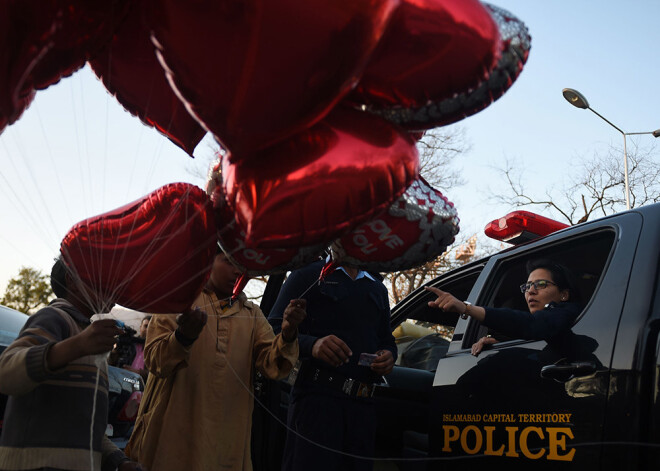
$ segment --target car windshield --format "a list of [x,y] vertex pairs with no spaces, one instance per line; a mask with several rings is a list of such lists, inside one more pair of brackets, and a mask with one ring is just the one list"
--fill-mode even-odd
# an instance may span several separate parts
[[27,320],[28,316],[18,311],[0,305],[0,346],[6,347],[17,337],[21,329]]

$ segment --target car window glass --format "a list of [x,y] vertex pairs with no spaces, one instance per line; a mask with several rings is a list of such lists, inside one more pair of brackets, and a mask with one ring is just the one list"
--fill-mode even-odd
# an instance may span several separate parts
[[28,319],[28,316],[16,310],[8,308],[4,306],[0,306],[0,348],[6,347],[15,339],[16,339],[22,327]]
[[[577,302],[584,308],[589,302],[595,291],[613,247],[615,236],[614,230],[603,230],[574,238],[529,252],[513,254],[510,259],[503,260],[493,272],[486,283],[491,286],[485,290],[487,302],[479,300],[480,304],[493,307],[502,307],[525,311],[528,310],[524,296],[520,290],[520,285],[528,279],[525,266],[528,260],[543,258],[552,260],[564,265],[572,271],[575,276],[577,288],[571,295],[571,299]],[[485,327],[478,329],[471,329],[471,337],[467,336],[463,347],[467,348],[480,337],[487,334],[494,335],[503,341],[510,339],[495,332],[489,332]]]
[[[420,292],[413,303],[393,310],[393,334],[395,338],[398,351],[397,365],[430,371],[435,371],[439,359],[445,355],[451,341],[458,318],[458,314],[445,312],[438,309],[428,307],[427,302],[435,297],[430,293]],[[466,299],[469,293],[477,279],[482,267],[434,282],[432,286],[455,293],[459,299]]]

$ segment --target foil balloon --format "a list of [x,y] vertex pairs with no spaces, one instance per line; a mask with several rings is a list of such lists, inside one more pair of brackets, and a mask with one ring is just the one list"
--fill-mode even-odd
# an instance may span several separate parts
[[409,134],[412,139],[416,142],[420,141],[424,136],[425,135],[425,131],[411,131]]
[[318,280],[314,282],[305,289],[297,298],[303,298],[314,286],[323,282],[327,276],[334,272],[341,264],[335,258],[329,258],[325,263],[321,270]]
[[226,199],[237,220],[246,230],[246,242],[253,247],[287,248],[325,244],[349,231],[375,214],[385,209],[417,178],[419,166],[418,153],[411,138],[387,122],[371,115],[350,109],[337,109],[320,123],[286,141],[256,153],[248,159],[241,159],[235,164],[225,156],[222,160],[222,177]]
[[300,268],[319,259],[325,248],[321,245],[309,247],[275,248],[258,248],[248,246],[245,240],[246,232],[235,219],[234,214],[229,208],[225,200],[220,172],[220,162],[211,165],[207,182],[207,192],[213,204],[217,229],[218,243],[225,254],[235,266],[239,268],[247,277],[252,277],[284,273]]
[[340,265],[336,260],[332,259],[329,259],[322,268],[321,272],[320,273],[319,279],[321,282],[325,280],[325,278],[334,272]]
[[142,14],[142,2],[134,6],[131,16],[118,28],[111,42],[93,59],[89,63],[93,71],[103,82],[107,90],[114,95],[125,109],[148,125],[154,127],[191,156],[195,148],[204,136],[206,132],[188,112],[184,105],[174,93],[156,56],[155,48],[150,39],[150,30]]
[[35,90],[43,89],[57,82],[63,77],[68,77],[80,68],[109,42],[118,26],[131,14],[132,3],[128,0],[113,0],[98,2],[83,0],[50,0],[45,2],[41,1],[20,2],[34,4],[36,15],[44,15],[43,6],[47,5],[47,15],[54,15],[55,26],[48,38],[47,51],[38,60],[30,73],[30,81]]
[[310,126],[327,114],[341,98],[355,86],[369,57],[382,35],[388,20],[398,4],[398,0],[353,0],[349,2],[326,0],[303,2],[296,0],[265,1],[259,0],[188,2],[164,0],[151,10],[154,41],[158,48],[160,59],[168,71],[170,82],[195,116],[236,157],[238,153],[263,148]]
[[242,273],[236,280],[232,291],[231,302],[235,301],[243,290],[251,278],[246,273]]
[[[448,27],[444,32],[453,53],[444,58],[446,70],[432,68],[435,51],[431,50],[427,59],[419,58],[421,66],[409,70],[402,84],[396,82],[396,77],[389,81],[385,71],[390,55],[382,53],[376,78],[376,71],[367,73],[348,100],[352,105],[382,117],[409,130],[423,130],[453,123],[484,109],[500,97],[510,88],[521,72],[529,54],[531,39],[524,24],[508,12],[492,5],[484,4],[484,9],[492,17],[499,31],[499,40],[492,34],[482,14],[474,15],[485,23],[481,26],[462,16],[464,7],[479,12],[475,1],[456,2],[444,1],[440,3],[452,11],[459,10],[454,28]],[[419,17],[424,11],[411,1],[403,10]],[[459,35],[464,23],[477,27],[470,36]],[[485,39],[490,37],[500,51],[487,51]],[[407,42],[403,40],[410,35],[403,29],[401,40],[393,42],[401,49]],[[462,47],[482,52],[480,56],[472,57],[464,52]],[[379,89],[390,86],[391,92],[385,93]],[[493,58],[497,59],[492,68],[487,67]],[[400,29],[411,28],[405,21]],[[391,61],[392,70],[397,70],[397,64]],[[427,6],[437,2],[422,2]],[[429,79],[438,83],[429,85]],[[432,29],[426,32],[433,37]],[[428,42],[434,43],[431,37]],[[425,71],[424,66],[430,69]]]
[[479,0],[403,0],[394,14],[383,37],[373,54],[355,90],[349,95],[348,100],[366,104],[400,106],[407,108],[419,108],[431,101],[437,101],[474,87],[487,77],[501,55],[500,33],[490,13]]
[[128,14],[130,4],[128,0],[116,0],[97,2],[81,0],[4,0],[0,6],[2,45],[0,55],[0,67],[4,72],[0,76],[0,116],[10,123],[16,120],[27,104],[26,98],[36,90],[44,89],[76,71],[109,41],[115,29]]
[[370,271],[389,272],[407,270],[432,260],[444,252],[453,241],[459,230],[457,213],[452,203],[420,177],[406,191],[387,211],[364,223],[335,242],[332,247],[334,256],[340,262]]
[[32,90],[24,96],[14,98],[7,101],[3,104],[0,104],[0,135],[7,126],[12,124],[18,120],[22,114],[29,106],[32,102],[36,94],[36,90]]
[[216,228],[210,200],[202,189],[186,183],[173,183],[162,187],[134,202],[112,211],[85,220],[75,225],[64,237],[60,249],[64,261],[77,279],[102,299],[111,299],[122,306],[144,312],[161,313],[180,312],[190,307],[208,279],[216,251]]
[[[39,1],[13,1],[7,0],[0,3],[0,71],[0,132],[8,125],[13,124],[22,114],[32,101],[36,92],[28,79],[29,75],[35,64],[48,50],[48,39],[53,33],[55,18],[48,15],[48,9],[41,15],[37,14]],[[40,39],[45,37],[46,41]]]

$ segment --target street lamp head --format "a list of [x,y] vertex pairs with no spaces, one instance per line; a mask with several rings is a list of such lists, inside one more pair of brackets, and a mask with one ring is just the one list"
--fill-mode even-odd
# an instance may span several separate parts
[[578,108],[584,109],[588,109],[589,105],[587,100],[581,93],[576,90],[569,88],[564,88],[562,91],[563,96],[569,103]]
[[660,137],[660,129],[658,129],[652,132],[653,137],[658,138],[656,137]]

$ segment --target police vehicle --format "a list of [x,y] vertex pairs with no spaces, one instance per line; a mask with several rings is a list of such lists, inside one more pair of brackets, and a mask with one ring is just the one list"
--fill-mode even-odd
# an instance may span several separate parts
[[[487,235],[513,244],[510,248],[447,273],[428,283],[475,305],[527,309],[519,287],[526,279],[525,264],[529,259],[548,258],[565,265],[577,276],[583,309],[565,340],[559,344],[508,338],[473,356],[470,347],[489,331],[476,320],[428,307],[434,296],[421,287],[392,309],[392,325],[400,353],[396,367],[374,394],[378,412],[377,460],[375,469],[397,470],[470,469],[478,465],[499,466],[508,469],[569,469],[592,470],[657,469],[660,461],[660,221],[660,204],[654,204],[570,227],[524,211],[514,212],[486,226]],[[258,455],[254,469],[280,458],[271,450],[268,459]],[[270,425],[270,443],[280,445],[275,436],[284,432],[282,426]],[[285,417],[286,395],[282,394],[279,406],[280,419]]]

